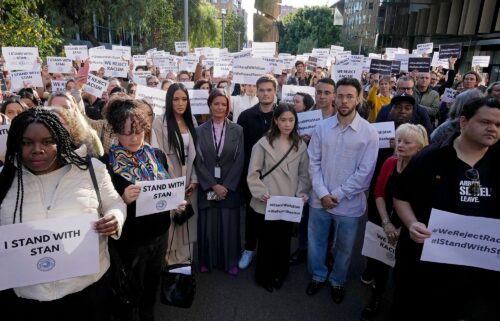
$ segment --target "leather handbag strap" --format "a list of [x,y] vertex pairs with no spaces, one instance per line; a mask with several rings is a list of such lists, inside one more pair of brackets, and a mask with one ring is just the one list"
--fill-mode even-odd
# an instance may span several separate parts
[[289,154],[291,151],[293,147],[293,143],[292,145],[283,157],[268,171],[264,174],[261,174],[260,177],[261,180],[271,173],[274,170],[280,165]]
[[97,196],[98,202],[98,209],[99,217],[103,217],[102,201],[100,196],[100,192],[96,177],[91,158],[90,156],[87,156],[88,163],[88,167],[90,174],[94,187]]

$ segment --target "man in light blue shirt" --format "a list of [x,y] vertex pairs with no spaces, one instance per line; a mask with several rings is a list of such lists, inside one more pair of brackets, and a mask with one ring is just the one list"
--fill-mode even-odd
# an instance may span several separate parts
[[366,201],[365,192],[368,188],[372,177],[376,162],[378,150],[378,134],[375,128],[360,116],[356,111],[356,107],[360,102],[362,90],[361,85],[357,79],[350,79],[344,78],[339,81],[336,86],[337,95],[335,101],[337,112],[336,116],[324,120],[314,130],[308,150],[310,161],[310,172],[313,188],[310,199],[310,212],[308,230],[308,261],[312,279],[306,291],[308,295],[315,295],[327,281],[328,271],[325,261],[327,251],[330,228],[334,227],[335,240],[334,265],[328,280],[332,287],[332,300],[337,303],[342,302],[344,295],[344,288],[355,242],[359,223],[366,209]]

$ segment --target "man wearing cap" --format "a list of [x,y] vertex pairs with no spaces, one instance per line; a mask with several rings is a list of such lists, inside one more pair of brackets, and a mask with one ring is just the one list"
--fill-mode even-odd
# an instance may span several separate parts
[[[378,114],[375,122],[394,121],[396,127],[403,123],[408,122],[414,124],[419,124],[425,127],[429,135],[433,129],[428,113],[424,108],[417,105],[414,97],[413,96],[413,90],[414,82],[412,78],[408,77],[401,77],[397,83],[397,94],[392,99],[390,104],[383,107]],[[400,105],[394,108],[396,102]],[[406,102],[405,106],[402,105]]]

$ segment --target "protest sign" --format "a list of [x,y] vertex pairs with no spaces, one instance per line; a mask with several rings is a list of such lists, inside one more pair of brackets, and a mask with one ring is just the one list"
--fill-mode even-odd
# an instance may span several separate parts
[[361,255],[372,258],[392,267],[394,267],[395,263],[395,250],[396,244],[389,243],[388,239],[385,232],[384,232],[383,228],[367,220],[366,226],[363,245]]
[[231,70],[232,70],[232,62],[229,62],[221,61],[220,60],[215,62],[213,72],[213,77],[216,78],[226,78]]
[[307,135],[311,136],[317,124],[323,120],[322,114],[321,110],[312,110],[314,111],[310,111],[302,112],[297,114],[298,120],[298,129],[299,135],[304,136],[302,135]]
[[4,159],[6,151],[6,144],[10,125],[0,125],[0,158],[3,159]]
[[11,91],[17,91],[23,88],[28,87],[44,87],[40,71],[16,71],[11,73]]
[[309,71],[314,72],[317,65],[318,59],[317,57],[309,56],[307,63],[307,71]]
[[392,62],[391,60],[372,59],[371,62],[369,72],[374,74],[377,73],[381,75],[390,75],[391,72]]
[[243,84],[255,84],[260,77],[265,74],[267,68],[267,64],[262,59],[256,58],[243,58],[239,59],[233,59],[233,82]]
[[7,84],[6,84],[3,72],[0,72],[0,91],[4,92],[7,91]]
[[67,74],[72,73],[73,66],[71,58],[59,57],[47,57],[47,62],[48,72],[51,73],[60,73]]
[[449,58],[452,57],[456,58],[460,58],[461,54],[461,44],[459,43],[457,44],[445,44],[439,45],[439,59]]
[[332,79],[336,82],[343,78],[352,78],[357,79],[361,81],[362,71],[362,65],[358,64],[359,65],[350,65],[344,66],[334,65],[333,68]]
[[166,92],[160,89],[147,87],[148,86],[138,85],[136,92],[136,99],[144,99],[150,102],[154,107],[154,113],[157,115],[163,115],[165,111],[166,101]]
[[378,131],[379,141],[379,148],[390,148],[390,141],[395,139],[395,126],[393,121],[387,121],[389,122],[384,122],[372,123],[371,125]]
[[189,52],[189,45],[188,41],[183,41],[181,42],[175,42],[175,48],[176,52]]
[[301,92],[306,93],[312,96],[314,100],[315,94],[315,88],[310,86],[303,86],[287,85],[283,85],[282,88],[282,101],[288,103],[292,104],[293,102],[293,98],[297,92]]
[[207,102],[209,94],[208,90],[200,89],[190,89],[188,90],[191,109],[192,114],[208,114],[210,113],[209,109],[208,102]]
[[88,50],[87,46],[83,45],[78,45],[74,46],[70,45],[68,46],[64,46],[65,56],[73,60],[82,60],[82,61],[88,58]]
[[133,54],[132,59],[134,66],[134,68],[138,66],[147,66],[147,56],[145,55],[134,55]]
[[266,73],[274,75],[278,74],[279,75],[281,74],[284,68],[283,65],[283,60],[279,58],[267,57],[262,57],[261,59],[267,63],[267,68]]
[[128,46],[112,45],[112,50],[115,51],[121,52],[122,56],[122,59],[129,60],[130,60],[131,56],[131,48],[132,47]]
[[490,60],[490,56],[473,56],[472,61],[472,68],[477,67],[475,66],[484,67],[488,67],[489,65]]
[[341,53],[344,52],[344,47],[341,46],[331,45],[330,51],[330,55],[335,57],[336,56]]
[[434,51],[431,63],[432,68],[433,67],[441,67],[445,69],[449,69],[449,63],[448,58],[440,59],[439,58],[439,53]]
[[420,72],[430,72],[431,58],[427,58],[409,57],[408,62],[408,71],[411,71],[416,70]]
[[415,53],[422,54],[429,54],[433,52],[433,43],[426,43],[422,44],[417,44],[417,52]]
[[37,59],[39,56],[38,47],[2,47],[2,55],[5,60],[4,68],[11,71],[26,71],[35,69],[38,64]]
[[[430,238],[425,239],[422,252],[421,259],[423,261],[469,266],[481,268],[496,271],[500,271],[500,264],[498,264],[500,253],[500,220],[491,218],[482,217],[476,213],[470,216],[457,214],[436,209],[432,209],[427,227],[432,233]],[[468,189],[470,181],[460,181],[459,195],[462,202],[479,202],[479,197],[491,197],[491,188],[485,187],[480,187],[480,192],[478,196],[473,196],[468,193]]]
[[252,45],[252,56],[256,58],[261,57],[274,57],[274,56],[276,52],[276,42],[253,42]]
[[197,57],[185,56],[186,57],[182,57],[182,58],[179,65],[179,70],[182,71],[184,70],[190,72],[195,72],[196,66],[199,61],[199,60]]
[[84,91],[90,94],[99,98],[101,98],[103,93],[105,92],[108,86],[108,81],[105,80],[99,77],[95,76],[91,74],[88,74],[87,81],[87,82],[84,88]]
[[298,197],[276,196],[272,196],[267,200],[266,205],[265,220],[281,220],[299,223],[301,219],[302,211],[304,204],[303,199]]
[[108,59],[104,61],[105,74],[103,74],[107,77],[113,77],[128,78],[129,64],[127,60],[119,59]]
[[202,47],[204,48],[195,48],[196,57],[205,56],[205,59],[212,60],[219,58],[220,54],[220,49],[218,48]]
[[442,100],[443,102],[450,103],[454,101],[459,93],[459,92],[460,91],[449,88],[445,88],[444,95],[443,93]]
[[62,218],[53,218],[0,226],[0,271],[0,290],[49,282],[97,273],[100,269],[99,262],[99,234],[94,231],[92,227],[97,218],[97,214],[66,215]]
[[67,81],[63,80],[61,81],[55,80],[51,80],[51,90],[54,94],[54,92],[65,91],[66,89],[66,85]]
[[401,69],[401,61],[394,60],[392,61],[391,70],[391,74],[399,74]]
[[136,202],[136,216],[138,217],[163,212],[174,209],[177,209],[178,207],[184,199],[186,186],[185,185],[185,176],[179,178],[151,181],[144,181],[136,182],[136,185],[142,189]]
[[133,72],[133,81],[139,85],[147,86],[147,83],[146,79],[150,76],[151,76],[151,71],[137,71]]

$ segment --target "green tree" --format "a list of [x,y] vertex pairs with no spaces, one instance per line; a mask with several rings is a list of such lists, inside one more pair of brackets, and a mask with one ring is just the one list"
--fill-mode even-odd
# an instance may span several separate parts
[[239,38],[239,42],[240,44],[239,49],[243,48],[243,44],[246,40],[246,28],[244,19],[231,11],[225,18],[225,45],[230,52],[238,52],[238,36]]
[[191,48],[208,46],[209,47],[219,47],[221,43],[222,33],[220,14],[215,7],[205,0],[191,0],[189,7],[189,43]]
[[60,34],[60,30],[48,23],[45,16],[39,16],[37,12],[37,7],[44,1],[40,0],[25,1],[21,0],[2,0],[0,3],[0,41],[2,46],[38,47],[39,52],[42,57],[49,55],[54,55],[62,43],[62,39]]
[[182,21],[175,18],[175,5],[172,1],[166,0],[148,0],[149,4],[147,6],[142,24],[142,28],[144,31],[144,37],[142,42],[145,49],[154,47],[172,52],[175,52],[175,41],[180,41],[182,38]]
[[279,51],[294,54],[301,54],[310,51],[313,47],[320,48],[324,48],[336,43],[340,40],[340,26],[333,26],[334,12],[332,9],[325,6],[314,6],[300,9],[286,16],[283,20],[278,22],[278,27],[280,38],[279,47]]

